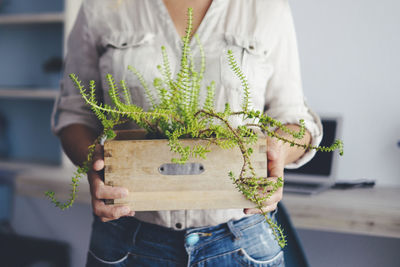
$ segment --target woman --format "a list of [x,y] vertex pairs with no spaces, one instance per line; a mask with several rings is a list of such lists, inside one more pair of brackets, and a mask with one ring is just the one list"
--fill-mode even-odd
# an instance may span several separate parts
[[[127,80],[135,104],[148,108],[143,89],[133,75],[127,73],[127,65],[134,65],[148,82],[158,75],[156,67],[162,60],[160,47],[164,45],[167,49],[173,73],[178,70],[182,42],[181,37],[185,34],[187,7],[194,9],[193,32],[197,33],[204,47],[206,58],[205,81],[216,81],[216,109],[223,109],[225,102],[230,102],[232,109],[239,109],[242,97],[240,83],[234,76],[227,63],[226,50],[232,50],[241,68],[248,78],[251,89],[253,107],[266,112],[295,130],[299,129],[298,120],[305,119],[307,131],[301,143],[317,145],[321,141],[322,131],[318,117],[311,112],[305,104],[302,90],[295,33],[290,8],[286,0],[196,0],[192,1],[176,0],[125,0],[121,1],[87,0],[83,4],[69,39],[61,96],[56,104],[53,131],[60,137],[64,150],[74,163],[79,165],[86,159],[87,149],[101,130],[100,125],[68,78],[68,73],[76,73],[85,85],[95,79],[99,93],[98,98],[106,103],[110,103],[104,78],[107,73],[113,74],[116,80]],[[128,194],[127,189],[105,186],[102,180],[103,161],[102,148],[98,146],[93,167],[88,176],[91,190],[94,219],[87,266],[283,266],[283,253],[273,236],[268,225],[256,209],[234,210],[204,210],[135,212],[126,207],[106,206],[102,200],[120,198]],[[310,160],[314,153],[285,145],[274,139],[268,139],[268,172],[270,178],[283,177],[283,167],[297,167]],[[265,211],[274,211],[282,197],[281,188],[265,204]],[[199,49],[192,41],[192,51],[195,59],[199,57]],[[128,124],[129,129],[138,127]]]

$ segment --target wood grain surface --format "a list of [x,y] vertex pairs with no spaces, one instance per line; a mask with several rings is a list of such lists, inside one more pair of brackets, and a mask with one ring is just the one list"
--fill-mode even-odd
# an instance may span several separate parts
[[[117,139],[106,142],[104,147],[105,163],[105,184],[113,186],[122,186],[129,190],[128,198],[116,199],[110,203],[115,205],[128,204],[134,211],[154,210],[203,209],[212,209],[243,208],[254,207],[253,203],[246,199],[235,187],[228,175],[230,170],[238,177],[243,164],[243,158],[239,148],[223,149],[215,145],[210,146],[211,152],[207,153],[206,159],[192,159],[187,162],[202,163],[204,169],[201,174],[189,175],[163,175],[158,168],[165,163],[171,163],[171,159],[180,155],[170,151],[167,140],[163,139],[141,140],[134,140],[137,136],[144,138],[143,132],[125,131],[120,133]],[[251,157],[252,163],[258,176],[267,177],[266,140],[264,136],[260,136],[257,142],[253,147],[254,152]],[[182,144],[191,146],[200,144],[206,144],[207,140],[183,139]]]

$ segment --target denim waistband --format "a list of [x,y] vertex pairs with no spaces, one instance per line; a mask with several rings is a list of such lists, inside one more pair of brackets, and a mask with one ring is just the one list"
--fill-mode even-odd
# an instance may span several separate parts
[[245,217],[239,220],[233,221],[232,220],[225,223],[219,225],[213,226],[194,228],[190,228],[186,230],[186,234],[190,234],[195,232],[202,233],[217,233],[223,231],[228,231],[232,233],[235,237],[239,237],[240,235],[240,231],[247,228],[259,223],[265,220],[264,216],[258,214],[250,216],[246,217]]
[[192,234],[199,234],[199,242],[193,245],[185,244],[188,250],[194,250],[204,246],[210,243],[220,240],[229,236],[237,240],[242,237],[242,231],[246,229],[257,225],[265,221],[264,216],[258,214],[256,215],[248,216],[236,221],[231,221],[215,226],[189,229],[186,231],[185,238]]
[[[259,214],[250,216],[246,217],[239,220],[231,221],[214,226],[210,226],[194,228],[190,228],[182,230],[175,230],[154,224],[143,222],[134,218],[133,217],[133,222],[136,226],[136,230],[134,234],[134,239],[142,239],[163,244],[170,243],[174,243],[178,242],[183,244],[186,236],[195,233],[205,237],[200,238],[205,242],[210,242],[231,234],[237,239],[241,237],[241,231],[252,226],[262,222],[265,220],[264,216]],[[273,217],[274,213],[269,216]]]

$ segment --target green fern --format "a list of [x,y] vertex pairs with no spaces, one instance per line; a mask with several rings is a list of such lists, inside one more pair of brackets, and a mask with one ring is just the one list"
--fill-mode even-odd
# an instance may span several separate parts
[[247,79],[238,65],[235,59],[234,58],[232,50],[228,50],[228,58],[229,64],[231,68],[239,79],[240,79],[244,93],[244,95],[242,107],[243,111],[247,112],[249,107],[250,95],[250,90]]

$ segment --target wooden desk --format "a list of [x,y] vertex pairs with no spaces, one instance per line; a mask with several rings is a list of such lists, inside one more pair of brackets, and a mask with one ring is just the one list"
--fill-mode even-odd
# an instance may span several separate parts
[[[283,202],[289,211],[294,225],[299,228],[347,233],[400,238],[400,187],[378,187],[367,189],[329,190],[313,196],[296,195],[288,193],[284,195]],[[51,167],[32,165],[26,165],[22,169],[15,165],[13,169],[19,169],[20,171],[16,178],[16,190],[19,195],[34,197],[44,197],[45,190],[51,190],[55,192],[58,198],[65,199],[69,196],[71,177],[74,169],[63,169],[55,167]],[[88,184],[86,177],[80,183],[77,202],[89,204],[91,203]],[[0,169],[5,167],[0,164]],[[9,170],[10,165],[7,165]]]
[[400,187],[377,187],[371,188],[364,188],[341,190],[329,190],[313,196],[309,196],[289,194],[284,195],[283,201],[289,212],[293,223],[295,227],[313,230],[320,230],[347,233],[379,236],[396,238],[400,238]]

